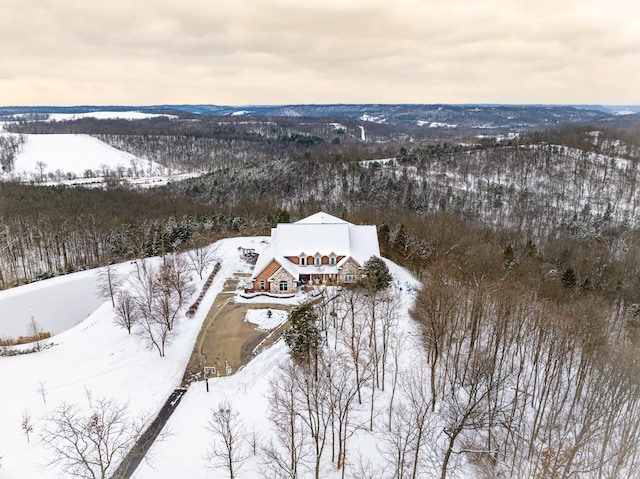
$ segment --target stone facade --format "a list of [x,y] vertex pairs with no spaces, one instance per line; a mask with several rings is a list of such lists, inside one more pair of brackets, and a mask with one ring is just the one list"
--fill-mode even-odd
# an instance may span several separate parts
[[[339,281],[343,283],[353,282],[360,279],[361,275],[360,266],[353,258],[349,258],[342,267],[340,271],[339,277]],[[346,281],[345,277],[348,273],[354,275],[354,281]]]
[[[281,268],[273,274],[271,279],[270,286],[270,292],[275,294],[292,293],[296,293],[297,279],[292,276],[285,268]],[[287,284],[287,291],[280,291],[280,283],[285,280]]]

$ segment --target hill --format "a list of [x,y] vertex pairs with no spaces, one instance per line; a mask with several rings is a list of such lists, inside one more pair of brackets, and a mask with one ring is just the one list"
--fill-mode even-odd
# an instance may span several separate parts
[[606,106],[536,105],[490,105],[482,104],[460,105],[438,104],[431,105],[411,104],[317,104],[300,105],[257,105],[235,106],[199,105],[108,106],[86,106],[64,107],[45,106],[33,107],[0,107],[0,119],[17,115],[29,115],[25,118],[38,119],[62,119],[61,115],[80,117],[89,114],[104,117],[117,117],[116,113],[136,112],[137,117],[153,115],[174,115],[268,117],[318,118],[348,118],[367,123],[376,123],[400,126],[420,126],[428,128],[477,129],[496,128],[538,128],[570,123],[607,121],[617,114],[632,114],[640,111],[637,106]]

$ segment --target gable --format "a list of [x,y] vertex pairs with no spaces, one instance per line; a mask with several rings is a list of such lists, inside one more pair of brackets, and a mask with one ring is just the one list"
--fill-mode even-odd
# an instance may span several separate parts
[[324,212],[319,212],[296,222],[294,224],[351,224],[346,221],[331,215]]
[[253,276],[257,280],[266,280],[274,274],[282,266],[274,258],[260,271],[259,271]]

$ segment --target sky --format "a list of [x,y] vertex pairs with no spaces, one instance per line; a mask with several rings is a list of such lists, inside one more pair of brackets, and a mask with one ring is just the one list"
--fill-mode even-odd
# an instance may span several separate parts
[[0,0],[0,105],[104,105],[197,104],[236,105],[322,103],[483,103],[640,104],[640,2],[634,0],[372,0],[110,0],[106,3],[83,0]]

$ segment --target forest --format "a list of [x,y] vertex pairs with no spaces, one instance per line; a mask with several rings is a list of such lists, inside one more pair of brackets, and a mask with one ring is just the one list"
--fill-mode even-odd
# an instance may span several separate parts
[[[482,477],[589,478],[637,477],[640,466],[640,234],[638,227],[640,139],[638,126],[580,125],[508,135],[410,140],[393,128],[374,130],[371,141],[363,142],[353,121],[339,120],[339,128],[320,121],[261,120],[225,124],[220,120],[187,125],[166,120],[145,121],[124,131],[118,122],[91,121],[16,125],[15,133],[80,132],[94,135],[118,148],[175,170],[203,172],[194,178],[140,191],[121,181],[99,189],[0,182],[0,289],[123,260],[189,250],[225,236],[267,235],[270,227],[286,218],[295,220],[323,209],[355,223],[377,224],[382,254],[410,270],[423,284],[412,310],[425,351],[422,366],[429,380],[407,373],[401,385],[410,401],[390,411],[380,427],[386,428],[390,477],[424,477],[426,469],[448,478],[463,459]],[[285,371],[279,381],[307,396],[273,397],[284,408],[333,386],[320,380],[331,371],[358,385],[343,407],[376,400],[375,386],[385,388],[385,379],[374,381],[393,360],[393,354],[370,338],[384,338],[391,300],[375,294],[368,297],[339,297],[336,316],[321,308],[310,312],[317,329],[317,343],[301,357],[291,359],[306,367]],[[329,359],[340,350],[337,337],[346,345],[355,369],[340,369]],[[348,325],[356,303],[360,314],[373,319],[365,332]],[[295,477],[290,460],[273,477]],[[0,145],[0,158],[9,158],[19,144]],[[333,452],[339,469],[345,453],[339,446]],[[273,464],[282,459],[283,450],[273,446]],[[309,431],[320,455],[319,430]],[[337,433],[348,440],[348,419]],[[322,418],[308,411],[307,426]],[[296,426],[282,434],[299,434]],[[359,390],[366,383],[372,392]]]

